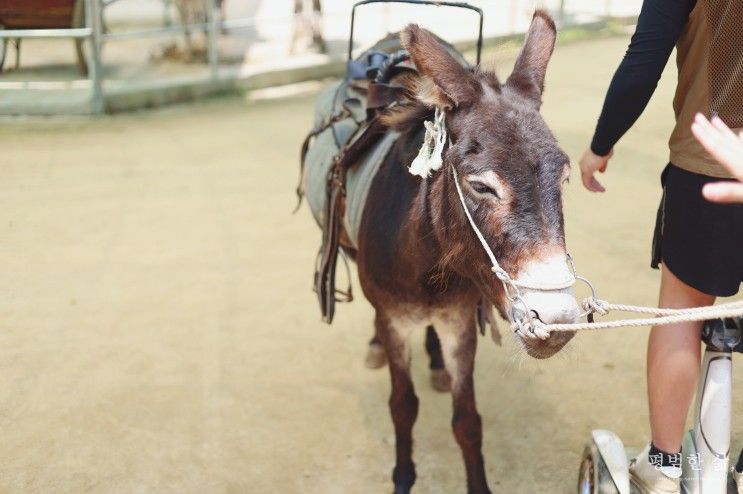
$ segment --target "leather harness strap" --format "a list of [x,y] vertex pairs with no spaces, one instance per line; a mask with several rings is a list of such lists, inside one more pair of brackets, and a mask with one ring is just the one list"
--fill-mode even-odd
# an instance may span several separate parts
[[[335,287],[335,275],[338,254],[340,247],[340,228],[345,206],[345,179],[348,168],[358,161],[364,153],[374,144],[385,131],[386,127],[380,122],[379,117],[375,116],[372,120],[360,127],[338,156],[328,174],[327,182],[324,214],[322,220],[323,236],[318,265],[315,274],[315,290],[318,296],[323,320],[328,323],[332,322],[335,311],[335,301],[350,301],[353,297],[349,286],[348,292],[339,292]],[[337,294],[343,295],[340,299]]]
[[[304,196],[303,183],[305,164],[305,159],[311,143],[313,139],[336,123],[345,119],[351,117],[351,113],[344,109],[343,111],[335,115],[326,122],[323,122],[311,130],[307,135],[303,141],[300,152],[300,180],[296,189],[296,193],[298,200],[297,205],[294,211],[295,213],[301,205]],[[339,143],[336,140],[336,144],[340,147]]]
[[[336,302],[347,302],[353,299],[349,279],[349,288],[346,292],[335,289],[335,280],[337,261],[340,249],[342,220],[345,214],[346,174],[349,168],[360,161],[366,153],[377,143],[387,130],[379,118],[381,111],[404,100],[406,96],[404,88],[390,83],[393,76],[407,70],[416,71],[408,62],[409,56],[403,49],[391,53],[373,52],[353,64],[345,83],[340,85],[334,97],[336,108],[341,108],[334,115],[311,130],[303,141],[300,157],[300,177],[304,177],[305,161],[309,149],[314,139],[330,128],[339,151],[328,172],[322,218],[322,243],[319,251],[314,278],[314,289],[318,296],[323,320],[329,324],[333,320]],[[359,125],[347,142],[340,142],[336,135],[334,125],[348,119],[352,119]],[[296,191],[298,199],[297,210],[301,204],[304,193],[303,179],[301,178]],[[365,73],[360,78],[356,72]]]

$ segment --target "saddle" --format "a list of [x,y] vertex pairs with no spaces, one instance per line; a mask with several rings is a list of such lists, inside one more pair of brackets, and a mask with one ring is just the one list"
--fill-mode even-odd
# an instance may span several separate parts
[[[379,117],[385,110],[406,100],[406,88],[394,83],[395,77],[406,71],[418,72],[395,32],[381,40],[354,60],[348,60],[346,77],[323,92],[317,101],[315,124],[304,140],[301,149],[300,183],[297,189],[299,204],[306,195],[314,216],[322,228],[322,241],[315,267],[314,288],[319,300],[323,320],[330,325],[334,316],[336,302],[350,302],[353,298],[350,283],[346,291],[336,289],[336,269],[339,252],[345,260],[346,251],[356,249],[356,234],[371,180],[399,135],[385,126]],[[459,52],[445,44],[463,65],[468,64]]]

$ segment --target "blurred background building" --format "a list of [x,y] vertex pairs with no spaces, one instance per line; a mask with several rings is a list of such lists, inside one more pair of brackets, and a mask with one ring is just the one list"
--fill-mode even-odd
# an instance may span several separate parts
[[[0,114],[96,113],[151,106],[175,100],[184,100],[237,87],[251,89],[341,74],[348,44],[350,12],[354,2],[345,0],[5,0],[0,5]],[[562,26],[598,25],[610,18],[631,18],[638,15],[642,0],[508,0],[472,0],[485,14],[484,35],[489,41],[524,32],[536,6],[548,8]],[[456,9],[395,4],[372,4],[359,8],[355,37],[356,50],[368,46],[385,34],[421,18],[421,8],[426,9],[424,25],[451,42],[472,43],[477,37],[477,19],[473,13]]]

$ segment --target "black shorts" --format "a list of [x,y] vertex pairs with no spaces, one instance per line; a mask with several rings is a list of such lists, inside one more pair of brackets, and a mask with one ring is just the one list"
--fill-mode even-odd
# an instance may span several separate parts
[[731,296],[737,293],[743,278],[743,205],[711,203],[704,199],[701,192],[704,185],[721,179],[693,173],[669,164],[663,172],[661,179],[663,194],[657,216],[652,252],[652,267],[656,269],[661,262],[677,277],[686,284],[704,293],[717,296]]

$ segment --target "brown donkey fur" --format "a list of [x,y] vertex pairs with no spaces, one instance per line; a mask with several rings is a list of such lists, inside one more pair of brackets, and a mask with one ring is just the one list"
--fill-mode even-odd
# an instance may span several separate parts
[[[493,73],[464,68],[451,57],[432,34],[412,24],[402,32],[402,39],[421,75],[411,82],[411,101],[386,111],[383,122],[402,133],[372,182],[355,253],[362,290],[375,309],[375,330],[389,363],[392,387],[389,403],[396,436],[396,463],[392,474],[396,493],[409,493],[416,477],[412,454],[412,429],[419,409],[410,374],[409,334],[414,330],[433,326],[438,334],[453,396],[452,430],[464,456],[469,493],[489,493],[481,450],[482,436],[481,420],[475,405],[473,369],[477,337],[475,315],[478,302],[483,295],[506,317],[510,309],[502,287],[491,271],[490,264],[466,218],[458,197],[451,168],[456,167],[468,208],[503,268],[514,278],[526,276],[534,279],[550,261],[566,254],[562,210],[562,188],[569,172],[568,160],[539,113],[546,69],[556,37],[554,22],[545,12],[536,12],[512,75],[502,84]],[[443,167],[425,179],[411,175],[407,169],[423,142],[424,120],[430,120],[436,107],[445,110],[450,141],[443,157]],[[573,322],[578,310],[570,293],[536,293],[529,305],[543,322]],[[564,346],[573,334],[560,332],[544,340],[519,338],[527,353],[538,358],[547,358]]]

